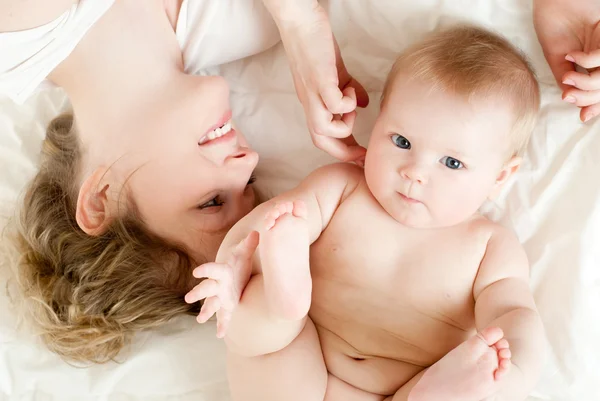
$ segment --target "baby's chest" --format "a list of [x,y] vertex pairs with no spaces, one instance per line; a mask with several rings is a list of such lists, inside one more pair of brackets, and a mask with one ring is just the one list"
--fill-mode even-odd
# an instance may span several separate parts
[[[474,325],[474,304],[472,288],[484,250],[477,239],[460,238],[460,233],[442,232],[431,235],[399,229],[387,221],[363,214],[361,219],[339,213],[311,250],[311,269],[313,277],[313,304],[311,316],[316,323],[334,332],[356,347],[377,353],[377,348],[402,350],[406,345],[442,354],[462,341]],[[437,342],[439,350],[431,349],[431,342]],[[371,217],[369,221],[360,220]]]
[[373,325],[392,331],[400,330],[404,323],[428,325],[436,321],[456,325],[465,329],[472,326],[474,305],[472,290],[478,266],[477,261],[459,254],[432,246],[427,249],[414,247],[390,250],[388,245],[366,241],[332,246],[324,246],[311,254],[314,302],[330,314],[346,321],[355,320],[359,323]]

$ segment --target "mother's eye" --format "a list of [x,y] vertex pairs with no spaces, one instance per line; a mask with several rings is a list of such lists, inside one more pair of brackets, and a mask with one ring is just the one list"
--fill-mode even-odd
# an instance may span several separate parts
[[198,209],[205,209],[209,208],[222,206],[224,203],[221,199],[219,195],[218,195],[214,197],[214,198],[202,205],[198,206]]

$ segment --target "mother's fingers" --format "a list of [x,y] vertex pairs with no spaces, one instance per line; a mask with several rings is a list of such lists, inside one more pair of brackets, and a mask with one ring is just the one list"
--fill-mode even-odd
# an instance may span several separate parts
[[562,81],[564,84],[572,86],[582,90],[600,90],[600,70],[594,71],[589,74],[572,71],[565,74]]
[[[311,101],[308,114],[310,119],[309,126],[312,136],[317,135],[336,138],[344,138],[351,135],[355,117],[356,99],[356,93],[354,88],[349,87],[344,89],[344,91],[339,93],[343,94],[344,98],[351,99],[352,107],[342,113],[333,112],[325,103],[324,99],[322,100],[315,96],[311,96]],[[342,115],[342,118],[333,117]]]
[[577,51],[573,51],[566,55],[565,59],[578,65],[584,68],[589,69],[600,67],[600,49],[597,49],[589,52]]
[[346,90],[342,91],[335,84],[330,84],[320,90],[320,95],[323,103],[329,112],[333,114],[343,114],[351,112],[357,107],[356,94],[353,87],[351,92]]
[[589,106],[600,102],[600,90],[592,90],[588,91],[580,90],[575,88],[571,88],[566,90],[563,94],[563,100],[581,107]]
[[355,79],[351,77],[350,81],[345,86],[345,88],[354,88],[355,92],[357,106],[363,108],[367,107],[369,103],[369,96],[367,92],[362,85]]
[[580,112],[580,117],[581,121],[586,122],[590,121],[593,118],[599,115],[600,115],[600,104],[597,103],[586,107],[583,107]]
[[315,145],[340,161],[354,161],[364,159],[366,149],[358,144],[352,136],[342,139],[327,137],[318,137],[314,138]]

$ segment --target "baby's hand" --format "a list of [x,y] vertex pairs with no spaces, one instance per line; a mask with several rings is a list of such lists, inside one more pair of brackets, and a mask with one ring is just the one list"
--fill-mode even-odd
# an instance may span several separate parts
[[186,303],[193,303],[205,299],[204,303],[197,318],[198,323],[206,323],[216,312],[217,320],[217,338],[225,337],[234,309],[238,304],[242,293],[250,278],[252,270],[252,259],[259,242],[259,232],[253,231],[235,248],[227,263],[206,263],[193,270],[194,277],[205,279],[186,294],[185,299]]
[[567,60],[588,70],[590,74],[574,71],[570,71],[564,74],[562,83],[569,86],[563,93],[563,100],[572,103],[581,108],[580,119],[585,122],[589,120],[600,113],[600,70],[596,70],[600,65],[600,49],[588,52],[578,51],[570,52],[566,57]]

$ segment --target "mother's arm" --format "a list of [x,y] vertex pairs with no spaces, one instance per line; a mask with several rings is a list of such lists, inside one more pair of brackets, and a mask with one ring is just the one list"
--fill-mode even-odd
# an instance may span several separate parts
[[332,32],[328,16],[317,0],[262,0],[273,17],[279,29],[292,72],[297,93],[304,109],[311,138],[316,146],[342,161],[355,161],[364,159],[365,149],[359,146],[352,135],[357,105],[364,108],[368,103],[368,95],[364,89],[347,71],[340,54],[339,48]]
[[71,5],[78,1],[73,0],[2,0],[0,3],[0,32],[8,32],[28,29],[43,25],[55,19],[68,10]]

